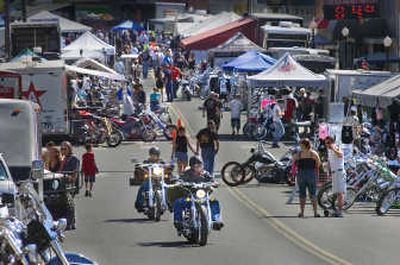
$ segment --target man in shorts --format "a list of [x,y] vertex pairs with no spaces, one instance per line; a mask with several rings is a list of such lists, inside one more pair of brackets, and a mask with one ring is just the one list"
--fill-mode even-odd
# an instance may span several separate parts
[[346,190],[346,178],[344,170],[344,158],[343,151],[335,144],[335,140],[329,136],[325,140],[325,144],[328,150],[328,158],[332,179],[332,192],[337,195],[338,205],[337,209],[334,215],[336,217],[343,217],[342,211],[344,204],[344,198]]
[[235,135],[235,133],[239,134],[240,129],[241,125],[241,119],[240,121],[241,112],[243,108],[243,105],[240,100],[240,95],[236,95],[235,97],[229,104],[230,109],[231,113],[231,119],[232,135]]

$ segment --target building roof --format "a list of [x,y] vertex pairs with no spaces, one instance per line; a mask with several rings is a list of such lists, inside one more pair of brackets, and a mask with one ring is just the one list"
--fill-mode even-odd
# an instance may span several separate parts
[[301,17],[288,14],[278,13],[252,13],[251,16],[255,18],[270,19],[272,19],[277,20],[275,19],[284,20],[296,20],[303,21],[303,18]]
[[47,11],[40,11],[40,12],[34,15],[28,17],[27,20],[29,22],[58,22],[62,33],[75,32],[83,32],[90,31],[92,28],[88,26],[82,24],[68,19],[54,14]]
[[392,104],[393,100],[400,97],[400,74],[386,80],[363,91],[353,92],[360,101],[363,106],[375,107],[378,103],[380,107],[385,108]]
[[238,32],[242,31],[241,32],[251,39],[255,39],[255,35],[254,28],[256,23],[254,19],[250,18],[243,18],[223,25],[208,31],[183,39],[180,43],[186,48],[196,50],[208,50],[216,47],[224,42],[233,36]]
[[244,51],[244,52],[252,50],[259,51],[264,51],[264,49],[246,37],[242,32],[238,32],[232,37],[217,47],[213,49],[211,49],[211,52],[217,53],[218,52],[237,52]]
[[215,28],[219,27],[223,25],[237,20],[241,18],[242,17],[233,12],[222,12],[222,13],[210,17],[198,23],[194,23],[193,26],[185,28],[181,31],[177,32],[184,37],[187,37],[197,35]]

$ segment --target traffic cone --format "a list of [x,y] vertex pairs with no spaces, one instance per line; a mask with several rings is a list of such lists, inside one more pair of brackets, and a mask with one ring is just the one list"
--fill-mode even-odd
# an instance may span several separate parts
[[183,127],[183,123],[180,117],[177,119],[177,126],[178,128]]

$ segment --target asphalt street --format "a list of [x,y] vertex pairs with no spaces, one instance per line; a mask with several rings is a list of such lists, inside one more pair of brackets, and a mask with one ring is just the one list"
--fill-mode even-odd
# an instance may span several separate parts
[[[86,198],[79,194],[77,198],[77,230],[66,233],[67,238],[65,244],[66,249],[80,252],[94,259],[100,264],[164,264],[168,265],[195,264],[316,264],[398,264],[399,257],[397,245],[400,239],[399,216],[395,214],[385,217],[377,217],[371,204],[357,204],[346,214],[345,218],[297,218],[298,206],[296,199],[291,205],[286,203],[292,188],[282,185],[260,185],[254,182],[242,187],[233,189],[222,185],[215,194],[221,203],[223,219],[226,225],[222,231],[211,233],[208,246],[198,247],[187,244],[184,238],[178,237],[172,223],[172,215],[167,213],[162,217],[162,221],[158,223],[146,220],[145,216],[136,213],[133,205],[138,187],[129,187],[128,179],[132,172],[131,158],[141,160],[145,159],[149,148],[154,145],[160,146],[164,160],[169,160],[171,152],[171,142],[163,140],[152,143],[134,142],[125,142],[116,149],[101,147],[95,148],[96,157],[101,173],[98,177],[93,198]],[[228,112],[223,119],[220,132],[221,146],[217,159],[217,171],[225,163],[232,160],[243,161],[250,155],[249,149],[257,143],[242,138],[230,136]],[[201,102],[196,99],[190,102],[176,102],[171,106],[174,117],[180,117],[192,136],[206,124],[199,109]],[[270,149],[277,156],[282,155],[288,147],[285,143],[280,149]],[[306,215],[311,216],[311,210],[307,208]],[[78,148],[77,153],[81,154],[82,150]]]

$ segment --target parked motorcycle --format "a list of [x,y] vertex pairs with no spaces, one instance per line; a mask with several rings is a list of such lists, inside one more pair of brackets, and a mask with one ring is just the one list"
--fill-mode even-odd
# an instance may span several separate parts
[[201,246],[205,246],[207,243],[209,234],[211,233],[213,227],[213,223],[211,214],[210,199],[210,194],[216,185],[215,183],[204,183],[198,184],[192,183],[180,182],[182,183],[174,184],[187,191],[187,196],[186,201],[190,202],[190,207],[185,208],[182,213],[182,226],[178,230],[178,235],[183,235],[190,243],[194,244],[198,244]]
[[152,122],[147,123],[153,130],[157,132],[162,133],[164,137],[168,140],[171,140],[172,138],[172,133],[175,128],[175,126],[171,124],[168,124],[161,120],[154,112],[150,111],[146,111],[143,115],[146,115],[147,117],[146,121],[147,120]]
[[[9,250],[7,254],[4,258],[10,259],[14,259],[22,264],[41,264],[56,265],[60,264],[64,265],[75,264],[97,264],[86,257],[76,253],[65,253],[60,243],[64,237],[63,233],[66,229],[67,223],[65,219],[54,221],[51,215],[40,198],[30,181],[19,183],[17,200],[16,204],[19,210],[18,220],[15,216],[5,222],[0,222],[0,231],[5,231],[5,233],[0,233],[0,247],[4,247]],[[15,263],[5,263],[9,265]],[[0,252],[2,256],[4,251]]]
[[0,197],[0,264],[19,264],[26,265],[33,264],[37,263],[36,253],[34,245],[28,246],[24,245],[25,240],[27,231],[26,230],[26,226],[21,222],[15,218],[12,218],[9,214],[7,205],[2,203]]
[[[345,202],[343,208],[345,210],[349,209],[356,201],[375,201],[377,204],[376,210],[379,215],[383,215],[390,209],[389,202],[392,195],[396,194],[393,189],[397,187],[399,183],[399,178],[389,170],[380,159],[361,159],[355,166],[354,164],[355,169],[352,174],[347,175],[347,185],[345,197]],[[325,210],[331,209],[336,210],[337,199],[335,194],[332,193],[332,183],[328,183],[322,188],[321,188],[317,195],[318,204]]]
[[135,140],[142,139],[147,142],[150,142],[155,140],[157,136],[156,132],[148,125],[150,122],[148,117],[141,116],[141,117],[130,116],[125,119],[127,120],[123,120],[116,118],[111,118],[110,120],[113,127],[121,132],[124,140]]
[[233,161],[226,163],[221,170],[221,175],[223,180],[227,185],[232,186],[249,183],[255,177],[260,183],[286,183],[290,185],[294,185],[294,181],[291,175],[291,171],[292,153],[295,149],[291,149],[287,152],[278,160],[268,151],[264,147],[265,142],[261,140],[258,144],[256,149],[252,148],[250,152],[252,154],[246,162],[240,163]]
[[77,141],[81,144],[91,143],[94,144],[101,144],[106,143],[110,147],[114,147],[118,146],[121,142],[123,137],[121,131],[113,127],[111,122],[108,118],[95,115],[88,112],[80,112],[80,114],[86,118],[84,124],[81,126],[79,134],[75,136],[79,139]]
[[189,81],[183,78],[179,80],[178,91],[180,91],[181,95],[182,95],[182,99],[186,100],[187,101],[191,101],[193,94],[192,90],[190,89],[190,85]]

